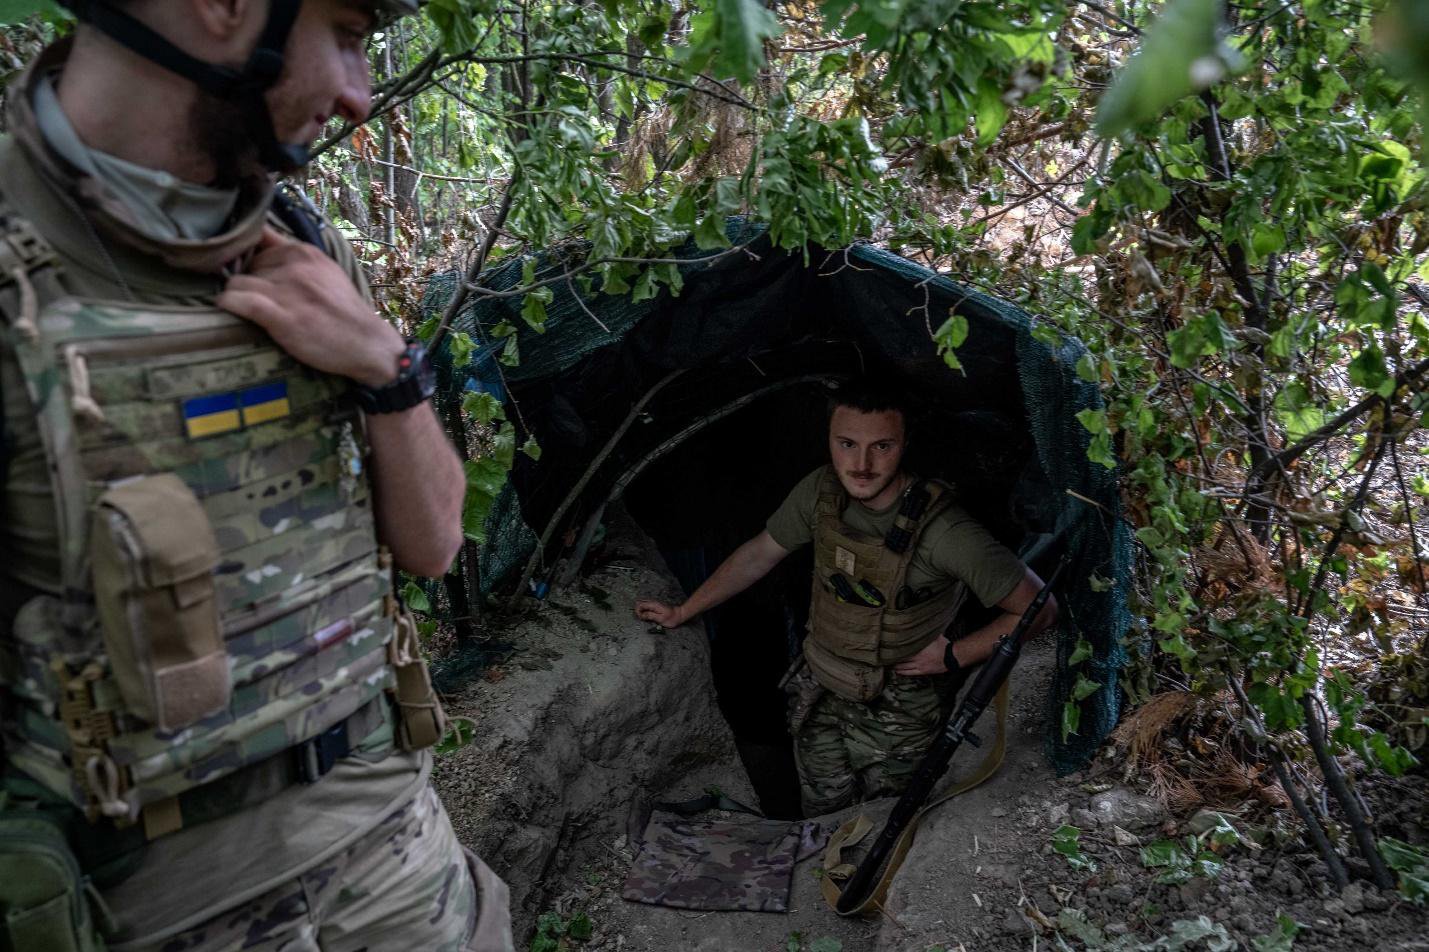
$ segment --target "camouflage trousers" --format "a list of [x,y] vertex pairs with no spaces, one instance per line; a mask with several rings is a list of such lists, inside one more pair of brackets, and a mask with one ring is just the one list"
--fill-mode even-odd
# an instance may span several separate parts
[[944,711],[936,678],[903,676],[889,672],[883,692],[869,703],[851,701],[818,687],[806,666],[791,679],[796,698],[818,694],[800,723],[792,725],[803,809],[808,818],[828,814],[860,801],[898,795],[905,789],[920,760],[937,735]]
[[156,944],[113,945],[113,952],[237,952],[341,952],[406,952],[417,949],[435,952],[513,952],[506,885],[475,855],[462,849],[434,789],[427,785],[417,796],[344,851],[295,878],[250,901]]

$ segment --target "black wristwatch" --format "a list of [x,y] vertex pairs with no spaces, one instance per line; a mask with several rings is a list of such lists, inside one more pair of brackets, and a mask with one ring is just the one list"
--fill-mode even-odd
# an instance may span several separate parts
[[954,654],[953,647],[953,643],[950,639],[944,649],[943,658],[947,674],[956,674],[961,670],[961,666]]
[[435,373],[423,344],[416,339],[409,339],[399,360],[397,377],[390,383],[376,388],[359,385],[355,388],[358,404],[366,414],[382,414],[406,410],[427,400],[433,395],[436,384]]

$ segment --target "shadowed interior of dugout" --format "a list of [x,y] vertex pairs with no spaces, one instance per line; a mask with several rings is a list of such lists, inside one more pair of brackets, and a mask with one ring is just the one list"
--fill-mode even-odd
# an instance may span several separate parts
[[[473,361],[456,369],[445,346],[436,356],[439,375],[438,409],[452,424],[463,392],[491,392],[517,423],[516,444],[533,434],[543,449],[537,461],[518,453],[511,478],[486,520],[487,543],[464,556],[467,589],[505,599],[516,587],[539,594],[577,578],[582,565],[601,557],[602,527],[613,506],[623,505],[653,539],[686,592],[692,590],[732,549],[757,532],[798,479],[826,460],[826,385],[864,369],[897,377],[916,407],[909,468],[954,482],[962,504],[1035,567],[1055,549],[1074,556],[1063,591],[1058,670],[1048,708],[1058,713],[1079,673],[1106,686],[1083,703],[1078,734],[1049,736],[1049,753],[1059,771],[1076,769],[1114,725],[1119,707],[1115,677],[1123,663],[1129,545],[1112,472],[1086,458],[1088,435],[1076,412],[1101,406],[1099,393],[1074,373],[1082,345],[1045,328],[1039,334],[1027,313],[873,247],[795,255],[774,250],[756,227],[732,220],[730,236],[749,250],[682,267],[684,289],[646,299],[592,293],[579,301],[566,281],[556,285],[543,334],[522,325],[520,297],[476,297],[453,322],[479,344]],[[768,811],[788,814],[792,778],[777,682],[797,646],[807,612],[811,563],[806,554],[788,559],[772,577],[709,616],[716,689]],[[937,353],[929,332],[952,313],[967,317],[970,333],[957,352],[966,372],[951,370]],[[456,278],[435,278],[423,304],[428,315],[442,313]],[[518,328],[519,365],[499,365],[502,323]],[[515,261],[483,277],[494,291],[516,286],[522,267]],[[1093,657],[1070,666],[1071,649],[1084,636]],[[1087,582],[1093,575],[1117,583],[1098,591]],[[553,252],[540,265],[563,267]],[[690,246],[680,256],[702,256]]]

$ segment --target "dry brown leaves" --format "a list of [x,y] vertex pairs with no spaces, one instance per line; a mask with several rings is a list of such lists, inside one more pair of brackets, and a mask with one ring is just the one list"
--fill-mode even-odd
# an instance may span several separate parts
[[1128,715],[1111,735],[1112,744],[1124,757],[1124,777],[1141,776],[1153,794],[1175,813],[1188,813],[1208,804],[1220,806],[1249,800],[1275,808],[1289,805],[1284,793],[1267,774],[1267,768],[1243,748],[1223,696],[1207,699],[1185,691],[1171,691],[1156,695]]

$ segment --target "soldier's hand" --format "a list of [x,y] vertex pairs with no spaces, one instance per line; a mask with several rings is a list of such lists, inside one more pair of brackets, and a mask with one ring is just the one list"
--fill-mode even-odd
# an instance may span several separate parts
[[900,675],[921,676],[944,673],[947,669],[943,659],[948,640],[945,636],[940,636],[916,654],[894,666],[894,671]]
[[246,273],[233,276],[216,300],[218,306],[262,326],[280,347],[301,362],[322,371],[345,376],[367,386],[380,387],[392,382],[398,374],[398,362],[405,345],[397,330],[374,312],[342,267],[316,247],[288,238],[268,225]]
[[634,610],[636,617],[644,621],[653,622],[667,629],[677,627],[686,621],[683,611],[681,606],[674,606],[655,600],[644,599],[636,601]]

